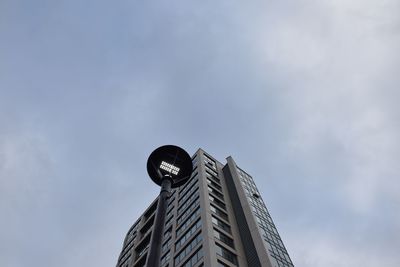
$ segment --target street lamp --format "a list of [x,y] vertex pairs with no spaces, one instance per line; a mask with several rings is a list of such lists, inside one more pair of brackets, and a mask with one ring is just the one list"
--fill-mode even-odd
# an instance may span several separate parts
[[155,217],[153,230],[150,241],[149,252],[147,259],[147,267],[159,267],[160,263],[161,246],[163,235],[165,220],[165,216],[167,208],[167,198],[170,192],[171,188],[175,188],[185,184],[190,177],[193,169],[192,161],[190,155],[180,147],[172,145],[166,145],[158,148],[151,153],[147,162],[147,171],[150,177],[157,185],[161,186],[156,214]]

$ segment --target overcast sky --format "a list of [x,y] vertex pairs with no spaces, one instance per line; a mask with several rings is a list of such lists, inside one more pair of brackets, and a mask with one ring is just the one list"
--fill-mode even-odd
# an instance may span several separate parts
[[177,144],[193,154],[200,146],[223,163],[230,154],[241,167],[253,176],[276,224],[295,266],[326,267],[400,267],[400,80],[400,2],[396,0],[307,0],[260,0],[248,1],[226,0],[184,1],[94,0],[0,0],[0,267],[40,267],[115,266],[125,234],[131,225],[158,194],[158,188],[147,177],[145,165],[148,155],[160,144]]

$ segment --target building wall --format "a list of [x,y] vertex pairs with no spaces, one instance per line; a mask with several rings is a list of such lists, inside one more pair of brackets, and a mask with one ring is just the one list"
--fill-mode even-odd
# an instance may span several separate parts
[[[177,189],[173,189],[168,200],[168,205],[161,257],[161,267],[188,267],[213,266],[232,267],[236,266],[251,267],[293,266],[280,238],[273,223],[268,227],[274,235],[272,241],[279,240],[271,245],[267,235],[263,230],[265,225],[259,222],[260,214],[270,215],[261,205],[260,212],[254,213],[253,201],[246,184],[242,182],[244,175],[242,170],[238,167],[230,156],[227,160],[227,164],[222,164],[200,148],[193,157],[194,169],[191,179],[184,185]],[[133,224],[125,238],[122,251],[118,260],[117,267],[141,267],[146,266],[146,260],[158,199],[156,199],[137,221]],[[257,202],[262,198],[256,189]]]

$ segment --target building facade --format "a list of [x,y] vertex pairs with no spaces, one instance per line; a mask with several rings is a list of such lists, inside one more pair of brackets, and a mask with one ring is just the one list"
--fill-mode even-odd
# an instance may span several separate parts
[[[190,179],[185,185],[172,190],[168,200],[168,204],[161,256],[161,267],[236,267],[278,267],[282,266],[289,267],[294,266],[280,237],[269,213],[251,176],[238,166],[232,157],[228,157],[226,165],[222,164],[200,148],[192,158],[194,170]],[[118,260],[117,267],[145,267],[157,203],[157,198],[129,230],[123,244],[123,248]]]

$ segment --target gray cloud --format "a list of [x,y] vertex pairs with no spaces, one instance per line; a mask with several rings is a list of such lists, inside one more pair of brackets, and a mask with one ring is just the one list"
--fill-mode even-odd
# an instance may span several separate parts
[[324,1],[317,3],[306,1],[256,1],[244,4],[236,1],[173,2],[43,1],[34,3],[10,1],[2,3],[0,18],[0,156],[0,256],[0,266],[110,266],[115,265],[124,235],[130,225],[157,195],[157,189],[146,176],[145,167],[146,156],[157,146],[168,143],[179,144],[192,153],[200,146],[222,161],[229,155],[254,176],[296,266],[398,266],[400,262],[396,249],[400,246],[399,189],[399,109],[397,104],[399,79],[396,71],[399,67],[399,3],[388,1]]

